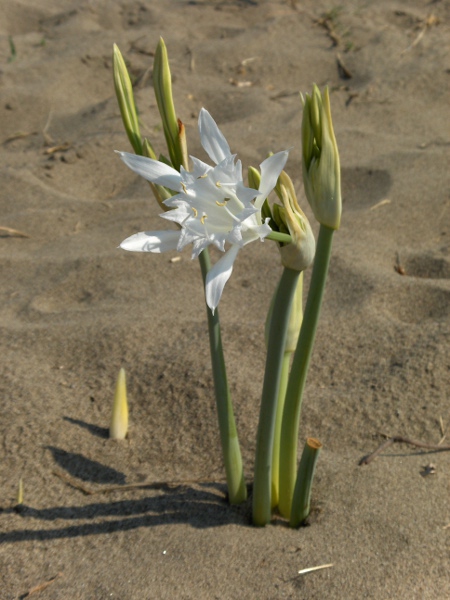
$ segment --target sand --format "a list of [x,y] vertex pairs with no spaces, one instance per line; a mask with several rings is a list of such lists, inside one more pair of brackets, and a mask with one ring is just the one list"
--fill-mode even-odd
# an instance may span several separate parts
[[[259,599],[402,599],[443,600],[450,597],[450,452],[429,452],[402,444],[392,446],[367,467],[357,463],[388,436],[401,435],[436,445],[450,424],[450,259],[448,54],[450,9],[448,2],[348,1],[340,7],[321,1],[211,1],[3,0],[0,9],[0,225],[27,235],[0,229],[1,300],[0,599],[33,597],[45,599]],[[199,142],[197,120],[200,107],[208,108],[245,166],[259,164],[268,152],[291,148],[288,166],[306,213],[312,217],[302,192],[299,92],[328,84],[342,167],[343,219],[335,240],[323,310],[306,391],[300,437],[315,436],[324,443],[313,491],[313,509],[308,526],[292,531],[280,517],[262,530],[250,526],[250,502],[238,508],[226,505],[200,271],[187,250],[179,256],[126,253],[116,246],[134,232],[163,227],[147,184],[123,165],[113,150],[129,150],[112,85],[112,44],[118,43],[133,73],[143,131],[161,152],[164,147],[151,81],[153,53],[162,34],[171,60],[176,110],[186,126],[190,154],[205,158]],[[248,483],[251,479],[264,359],[263,321],[282,267],[274,243],[249,244],[240,254],[220,306],[226,356]],[[126,442],[113,442],[106,437],[116,378],[121,365],[127,370],[131,428]],[[102,492],[106,487],[153,481],[148,488]],[[22,511],[14,511],[20,477],[25,490]],[[332,563],[332,567],[301,576],[300,569]],[[97,494],[89,495],[69,484],[68,477]]]

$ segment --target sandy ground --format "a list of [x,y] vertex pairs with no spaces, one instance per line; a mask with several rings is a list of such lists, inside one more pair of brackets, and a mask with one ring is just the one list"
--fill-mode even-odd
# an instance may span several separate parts
[[[36,599],[303,599],[307,600],[400,599],[443,600],[450,598],[450,452],[431,453],[396,444],[366,468],[357,462],[383,442],[382,434],[407,436],[435,445],[450,422],[449,398],[450,362],[449,51],[449,2],[352,0],[339,6],[322,1],[221,1],[3,0],[0,7],[0,227],[18,230],[28,238],[0,229],[0,389],[1,393],[0,506],[0,599],[23,599],[37,585]],[[300,438],[313,434],[324,443],[313,494],[313,511],[309,526],[291,531],[281,519],[261,530],[249,526],[250,506],[229,507],[225,501],[200,271],[187,250],[176,263],[170,255],[137,255],[116,248],[132,232],[162,228],[148,185],[125,167],[112,150],[129,150],[112,88],[112,43],[118,43],[134,75],[143,131],[161,152],[164,147],[152,87],[152,55],[161,34],[169,48],[178,116],[186,123],[190,154],[202,157],[196,122],[202,105],[211,112],[244,165],[258,165],[268,152],[292,148],[287,169],[301,191],[299,92],[328,84],[342,165],[344,211],[341,230],[336,234],[324,306],[308,382]],[[281,266],[273,243],[251,244],[241,253],[220,305],[224,342],[245,464],[250,484],[264,359],[263,323]],[[119,367],[127,368],[130,404],[130,438],[121,444],[107,439],[111,400]],[[147,481],[156,483],[148,488],[100,493],[106,486]],[[13,510],[20,477],[24,484],[24,507],[20,513]],[[297,570],[328,563],[334,567],[299,577]],[[68,484],[67,476],[98,493],[89,496]]]

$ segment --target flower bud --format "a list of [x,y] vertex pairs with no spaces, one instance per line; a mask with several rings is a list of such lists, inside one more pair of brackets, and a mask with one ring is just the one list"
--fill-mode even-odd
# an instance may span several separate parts
[[163,39],[161,37],[155,53],[153,69],[153,83],[155,95],[163,126],[167,146],[172,166],[178,171],[182,165],[187,169],[187,163],[183,162],[188,159],[185,150],[185,146],[184,130],[177,118],[173,101],[171,74],[167,50]]
[[113,49],[113,67],[114,85],[119,106],[124,126],[130,142],[134,150],[138,154],[142,154],[142,143],[138,119],[131,82],[125,62],[119,49],[115,43]]
[[303,179],[306,196],[316,218],[320,224],[334,230],[340,227],[341,211],[340,160],[332,123],[328,88],[325,88],[323,96],[315,84],[311,95],[302,96],[303,108],[302,133],[303,157],[302,161]]
[[274,204],[272,212],[274,221],[277,225],[280,232],[289,233],[292,239],[292,243],[286,244],[280,244],[280,253],[283,266],[293,270],[302,271],[309,267],[314,258],[315,252],[315,240],[311,227],[307,218],[299,206],[292,181],[286,173],[282,172],[279,178],[279,182],[277,186],[277,191],[282,199],[283,205]]

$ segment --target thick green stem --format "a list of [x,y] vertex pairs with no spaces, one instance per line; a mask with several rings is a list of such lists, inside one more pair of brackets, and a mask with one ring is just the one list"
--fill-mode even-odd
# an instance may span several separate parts
[[279,511],[286,518],[290,518],[292,500],[296,477],[297,452],[298,434],[303,393],[314,342],[328,270],[332,243],[333,230],[321,224],[311,281],[300,334],[293,360],[286,395],[281,434],[280,456]]
[[322,445],[320,441],[314,438],[307,438],[303,451],[298,471],[297,479],[294,491],[289,525],[292,527],[297,527],[308,517],[310,510],[310,502],[313,479],[317,462]]
[[257,437],[254,484],[253,489],[253,523],[258,526],[265,526],[271,519],[271,479],[273,444],[275,428],[276,410],[281,377],[283,358],[291,305],[295,293],[300,272],[285,268],[282,275],[274,301],[273,312],[270,323],[267,356]]
[[[207,307],[208,322],[211,358],[220,435],[228,489],[229,503],[238,504],[246,500],[247,492],[243,472],[242,460],[229,387],[226,373],[226,369],[222,345],[218,308],[214,313]],[[211,265],[208,249],[206,249],[198,256],[204,282]]]
[[272,458],[272,489],[271,502],[272,510],[278,506],[279,496],[279,468],[280,446],[281,429],[285,398],[289,374],[290,360],[292,356],[292,351],[285,351],[282,359],[281,376],[277,405]]

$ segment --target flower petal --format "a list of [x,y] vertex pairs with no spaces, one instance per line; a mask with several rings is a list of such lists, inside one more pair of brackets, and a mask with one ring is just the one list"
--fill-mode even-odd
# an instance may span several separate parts
[[257,197],[255,201],[255,206],[260,209],[264,201],[276,185],[278,178],[286,163],[288,158],[288,151],[281,151],[267,158],[260,164],[261,174],[261,180],[259,188],[260,196]]
[[231,247],[224,255],[210,270],[207,274],[205,288],[206,302],[213,312],[218,305],[225,285],[232,273],[234,262],[240,249],[238,245],[232,245]]
[[179,231],[168,231],[141,232],[131,236],[123,241],[120,245],[121,248],[130,251],[160,253],[175,249],[176,251],[180,235]]
[[230,148],[225,138],[219,129],[216,123],[207,110],[202,108],[199,115],[199,130],[202,146],[215,164],[218,164],[231,155]]
[[165,186],[174,191],[181,191],[181,185],[182,179],[180,173],[171,167],[161,162],[146,157],[124,152],[117,152],[125,164],[136,173],[151,182],[160,185]]
[[193,179],[193,180],[197,179],[201,177],[205,174],[212,170],[213,167],[194,157],[195,156],[190,156],[193,165],[193,169],[190,173]]

